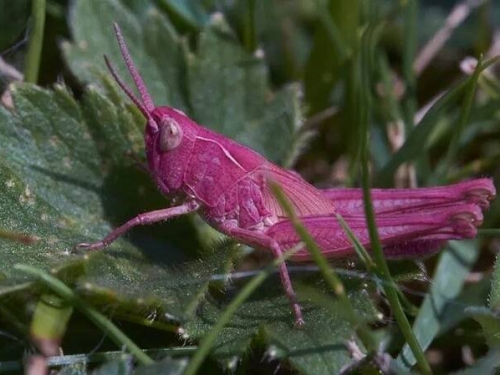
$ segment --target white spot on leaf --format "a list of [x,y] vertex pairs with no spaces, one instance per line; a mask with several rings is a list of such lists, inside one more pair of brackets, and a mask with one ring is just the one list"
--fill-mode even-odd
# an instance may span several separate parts
[[220,12],[214,12],[211,16],[211,20],[215,25],[215,23],[219,23],[224,21],[224,17],[222,13]]
[[35,203],[35,199],[31,191],[28,186],[26,186],[23,192],[19,197],[19,203],[21,204],[25,204],[29,206],[33,206]]
[[265,55],[264,50],[261,48],[257,48],[259,49],[255,50],[254,54],[257,59],[264,59]]
[[56,136],[52,136],[51,138],[50,136],[49,142],[53,147],[57,147],[60,142],[58,137]]
[[273,345],[272,345],[267,349],[266,354],[269,358],[274,359],[276,358],[278,353],[277,348]]
[[239,358],[237,357],[232,357],[227,363],[227,367],[231,370],[232,370],[236,369],[238,362]]
[[51,236],[47,239],[47,243],[52,246],[58,243],[58,241],[57,237],[53,236]]
[[67,168],[70,169],[72,167],[71,160],[69,157],[64,157],[62,161],[63,161],[63,165]]

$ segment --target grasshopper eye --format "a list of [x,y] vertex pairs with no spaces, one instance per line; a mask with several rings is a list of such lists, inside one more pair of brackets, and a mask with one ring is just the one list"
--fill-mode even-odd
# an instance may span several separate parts
[[160,151],[165,152],[170,151],[178,147],[182,139],[182,131],[178,123],[174,120],[170,118],[160,120],[159,133],[159,147]]

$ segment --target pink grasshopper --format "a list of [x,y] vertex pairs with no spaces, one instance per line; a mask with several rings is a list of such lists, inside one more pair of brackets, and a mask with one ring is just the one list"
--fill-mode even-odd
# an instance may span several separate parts
[[[271,250],[276,258],[301,241],[266,182],[272,180],[280,185],[291,203],[293,208],[328,258],[342,258],[354,255],[353,247],[334,215],[340,213],[364,246],[370,246],[360,189],[336,189],[318,190],[295,173],[276,166],[252,150],[197,124],[180,111],[170,107],[155,107],[146,87],[133,62],[119,27],[115,24],[115,31],[123,58],[138,90],[141,99],[136,98],[132,91],[122,80],[106,57],[106,63],[115,80],[146,118],[145,145],[149,171],[162,193],[177,198],[178,206],[140,214],[111,232],[99,242],[78,244],[78,248],[95,250],[103,248],[135,226],[149,224],[197,211],[211,225],[221,232],[249,245]],[[495,195],[495,189],[490,179],[479,179],[448,186],[431,188],[372,190],[378,229],[385,253],[390,258],[408,258],[425,256],[435,251],[448,239],[474,238],[482,219],[482,210],[488,208],[489,202]],[[304,324],[302,313],[291,283],[286,264],[282,263],[279,269],[282,284],[292,306],[296,325]],[[306,249],[300,249],[293,259],[297,261],[309,261],[310,257]]]

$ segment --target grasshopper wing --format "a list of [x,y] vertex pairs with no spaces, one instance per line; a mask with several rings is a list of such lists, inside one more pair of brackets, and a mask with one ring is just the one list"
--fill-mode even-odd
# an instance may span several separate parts
[[[371,189],[372,200],[376,215],[382,215],[386,216],[395,214],[409,212],[414,213],[418,211],[424,212],[430,209],[445,208],[451,205],[472,204],[477,204],[481,209],[486,210],[489,206],[496,193],[496,190],[491,179],[487,178],[481,178],[445,186],[398,189]],[[363,194],[362,189],[354,189],[336,188],[320,190],[322,193],[336,205],[338,213],[350,215],[360,215],[364,216],[364,211]]]
[[[274,182],[278,184],[287,196],[294,210],[299,217],[314,216],[326,216],[335,214],[335,207],[333,202],[319,190],[301,178],[298,174],[290,172],[270,163],[267,163],[259,168],[256,172],[262,175],[266,180]],[[280,218],[285,218],[286,215],[272,192],[266,184],[263,194],[266,205],[270,211]]]

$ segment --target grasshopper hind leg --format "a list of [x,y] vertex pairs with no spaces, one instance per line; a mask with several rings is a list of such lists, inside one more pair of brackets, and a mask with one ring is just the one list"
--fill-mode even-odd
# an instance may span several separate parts
[[[280,246],[277,241],[264,234],[240,228],[228,228],[227,231],[228,234],[237,238],[243,242],[272,250],[273,254],[276,258],[281,257],[283,253]],[[287,296],[290,302],[295,319],[295,324],[298,328],[304,325],[304,321],[301,307],[298,301],[291,281],[286,263],[282,262],[279,266],[279,270],[281,282]]]

